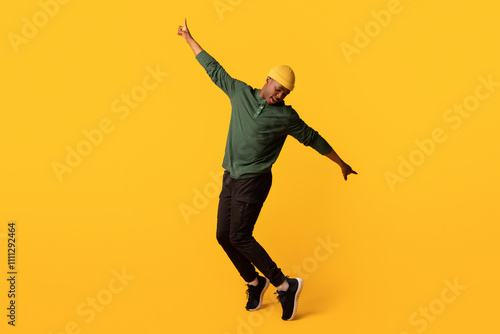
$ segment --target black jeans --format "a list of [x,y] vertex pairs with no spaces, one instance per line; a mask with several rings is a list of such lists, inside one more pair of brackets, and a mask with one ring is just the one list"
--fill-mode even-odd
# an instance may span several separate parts
[[223,178],[223,184],[220,196],[217,220],[217,239],[242,277],[247,282],[251,282],[258,276],[255,267],[277,287],[285,281],[285,276],[261,245],[252,236],[253,230],[263,204],[269,192],[272,182],[272,176],[271,172],[252,178],[238,180],[231,178],[229,171],[225,171]]

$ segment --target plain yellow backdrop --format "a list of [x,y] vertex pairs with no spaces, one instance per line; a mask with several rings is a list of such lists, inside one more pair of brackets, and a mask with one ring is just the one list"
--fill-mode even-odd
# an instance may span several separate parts
[[[343,2],[234,0],[206,1],[126,1],[118,3],[91,1],[24,0],[1,5],[1,123],[0,212],[1,284],[2,333],[302,333],[307,332],[408,334],[498,332],[500,214],[497,208],[499,179],[498,134],[500,96],[499,5],[491,1],[372,0]],[[230,108],[229,100],[209,79],[184,41],[175,32],[186,16],[194,38],[236,78],[260,89],[270,68],[281,63],[291,65],[297,75],[296,88],[287,99],[305,121],[323,135],[358,174],[343,180],[338,166],[289,137],[274,169],[274,183],[254,233],[286,274],[305,278],[296,321],[282,322],[280,307],[270,289],[265,296],[265,308],[252,314],[244,310],[245,285],[215,239],[217,201]],[[17,228],[16,327],[8,325],[7,223],[15,220]]]

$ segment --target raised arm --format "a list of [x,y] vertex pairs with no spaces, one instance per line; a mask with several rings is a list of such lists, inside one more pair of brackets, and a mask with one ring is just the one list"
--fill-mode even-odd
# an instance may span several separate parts
[[179,26],[178,30],[177,35],[182,36],[185,41],[186,41],[191,48],[195,55],[195,56],[199,54],[203,50],[199,44],[193,39],[187,26],[187,21],[185,18],[184,22],[184,26]]
[[202,65],[213,82],[227,94],[230,99],[236,90],[248,86],[243,82],[232,78],[216,60],[204,50],[201,47],[193,38],[190,33],[185,18],[184,22],[184,26],[179,26],[177,34],[185,40],[191,48],[200,64]]

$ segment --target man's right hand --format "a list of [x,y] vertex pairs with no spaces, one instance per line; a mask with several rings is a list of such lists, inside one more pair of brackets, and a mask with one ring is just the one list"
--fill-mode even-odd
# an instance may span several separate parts
[[185,18],[184,22],[184,26],[179,26],[178,29],[177,35],[182,36],[184,40],[188,43],[195,55],[199,53],[203,50],[197,42],[193,39],[187,26],[187,21]]
[[187,21],[185,18],[184,22],[184,26],[179,26],[177,34],[183,37],[183,38],[186,42],[190,39],[192,39],[192,37],[187,26]]

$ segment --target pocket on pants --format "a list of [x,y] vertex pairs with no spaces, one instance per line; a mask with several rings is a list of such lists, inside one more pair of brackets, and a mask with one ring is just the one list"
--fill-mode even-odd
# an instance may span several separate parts
[[221,191],[219,195],[219,199],[222,199],[223,196],[227,197],[228,195],[230,198],[230,191],[229,189],[231,180],[230,178],[230,174],[226,169],[223,174],[222,185]]
[[235,181],[235,191],[234,195],[236,200],[242,202],[250,204],[258,204],[262,205],[265,201],[269,193],[272,182],[272,178],[271,173],[267,173],[260,176],[253,178],[238,180]]
[[234,231],[236,238],[243,239],[246,237],[251,237],[253,232],[253,228],[260,214],[262,207],[262,203],[249,203],[237,201],[237,207],[233,214],[235,214],[233,222],[235,227],[236,227]]

